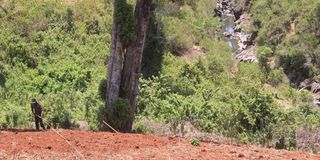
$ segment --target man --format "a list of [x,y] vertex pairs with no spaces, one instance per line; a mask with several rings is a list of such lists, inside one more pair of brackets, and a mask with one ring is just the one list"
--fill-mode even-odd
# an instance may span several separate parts
[[31,107],[32,111],[33,115],[34,113],[35,121],[36,129],[39,130],[39,123],[40,125],[45,131],[45,127],[43,123],[42,116],[42,108],[40,104],[35,100],[37,99],[32,99]]

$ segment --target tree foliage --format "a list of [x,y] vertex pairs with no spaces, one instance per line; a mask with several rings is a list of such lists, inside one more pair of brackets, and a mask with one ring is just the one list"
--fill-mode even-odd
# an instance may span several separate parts
[[[218,132],[229,137],[234,137],[244,142],[250,143],[254,142],[280,148],[295,148],[296,130],[306,127],[316,130],[320,127],[320,111],[309,104],[311,95],[304,91],[295,90],[285,83],[283,72],[293,79],[303,78],[319,74],[318,68],[320,64],[318,4],[310,0],[284,1],[257,0],[251,1],[250,13],[253,13],[254,29],[259,31],[257,41],[261,46],[259,50],[261,65],[242,63],[235,65],[228,47],[221,39],[217,30],[221,25],[217,17],[211,17],[216,0],[181,0],[177,1],[159,0],[154,3],[152,16],[147,37],[142,69],[144,74],[140,79],[137,114],[141,117],[145,117],[159,122],[171,124],[172,130],[177,130],[188,121],[203,132]],[[30,109],[30,100],[35,97],[44,108],[45,121],[57,127],[69,128],[76,127],[79,121],[88,121],[92,130],[101,129],[101,117],[108,115],[114,121],[108,121],[115,127],[123,125],[129,114],[128,101],[121,99],[117,100],[107,113],[103,111],[106,83],[105,78],[111,39],[113,5],[109,1],[105,4],[100,1],[84,0],[67,5],[60,1],[5,1],[3,6],[8,12],[0,12],[0,127],[30,127],[34,124]],[[128,43],[131,39],[131,16],[126,12],[119,15],[123,24],[127,29],[121,34]],[[189,54],[195,44],[204,50],[204,56],[188,59],[175,56]],[[281,67],[266,73],[268,57],[276,55]],[[297,33],[289,38],[285,38],[290,31],[290,24],[292,20],[296,23]],[[131,5],[122,3],[122,7],[132,15],[133,9]],[[285,110],[279,102],[286,101],[291,109]],[[266,82],[278,87],[270,89]]]
[[[319,36],[319,13],[320,3],[319,1],[305,0],[299,0],[293,1],[289,0],[277,1],[272,0],[268,1],[264,0],[257,0],[249,2],[251,3],[249,11],[253,16],[253,30],[259,33],[256,39],[257,44],[261,46],[266,46],[272,48],[275,55],[277,55],[280,67],[282,67],[288,76],[290,81],[297,84],[307,78],[311,78],[319,74],[319,53],[318,49],[320,45]],[[263,59],[261,62],[266,63]]]

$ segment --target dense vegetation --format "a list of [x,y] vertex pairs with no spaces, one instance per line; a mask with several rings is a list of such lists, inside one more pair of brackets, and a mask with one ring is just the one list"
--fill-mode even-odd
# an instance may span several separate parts
[[[248,143],[255,142],[280,148],[296,148],[296,130],[303,127],[315,129],[320,127],[320,112],[311,105],[312,98],[309,92],[292,89],[284,73],[307,74],[301,70],[305,66],[299,57],[301,49],[310,53],[310,57],[315,56],[319,47],[319,38],[316,38],[319,30],[319,20],[310,18],[304,19],[305,14],[318,14],[317,8],[308,10],[309,12],[296,11],[295,19],[305,20],[301,31],[288,39],[275,39],[283,28],[283,33],[290,32],[283,20],[274,18],[285,18],[274,13],[288,15],[290,11],[278,9],[271,13],[263,5],[278,6],[285,5],[286,1],[268,1],[260,0],[252,1],[251,12],[255,13],[253,31],[258,31],[257,43],[261,46],[259,52],[260,59],[266,59],[274,54],[279,55],[283,69],[268,70],[263,60],[261,64],[235,63],[232,58],[230,50],[219,33],[220,22],[218,17],[213,17],[216,0],[184,0],[176,1],[155,1],[143,59],[143,75],[140,81],[140,92],[138,98],[138,117],[164,123],[170,123],[174,131],[180,125],[190,122],[199,129],[206,132],[218,132]],[[111,2],[86,0],[69,3],[62,1],[15,1],[7,0],[1,4],[0,13],[0,127],[32,127],[33,117],[30,111],[30,100],[36,97],[44,107],[46,121],[59,127],[67,128],[74,127],[80,121],[88,121],[91,130],[99,130],[100,118],[104,111],[105,83],[110,42],[113,6]],[[119,100],[116,105],[122,108],[112,107],[108,113],[112,117],[122,117],[118,110],[127,112],[126,101]],[[195,56],[191,59],[187,55],[195,55],[194,46],[199,46],[205,51],[204,56]],[[313,74],[317,73],[318,58],[313,58],[311,68]],[[275,22],[265,19],[269,15],[264,12],[270,13],[268,19],[277,19]],[[284,110],[284,104],[288,104],[290,109]],[[280,25],[276,31],[272,31],[275,25]],[[120,120],[113,123],[122,125]],[[295,64],[303,66],[295,67]]]
[[26,127],[32,124],[32,116],[30,110],[31,99],[34,97],[44,106],[46,120],[51,123],[62,127],[70,127],[74,120],[86,120],[90,122],[96,121],[96,113],[98,109],[103,103],[99,98],[98,91],[98,87],[101,79],[105,78],[106,70],[107,57],[109,53],[109,43],[111,39],[110,32],[112,21],[112,5],[99,2],[87,1],[82,1],[70,6],[64,3],[57,1],[37,1],[5,1],[2,5],[5,10],[0,10],[0,16],[1,20],[0,29],[0,46],[1,85],[0,89],[1,97],[0,103],[1,111],[1,122],[3,126],[12,127]]
[[256,41],[259,46],[263,46],[271,48],[273,53],[268,56],[276,56],[279,65],[288,76],[291,82],[297,84],[307,78],[312,78],[319,75],[320,63],[320,1],[308,0],[298,0],[294,1],[286,0],[278,1],[272,0],[268,1],[264,0],[251,0],[250,12],[253,14],[252,21],[252,31],[259,32]]

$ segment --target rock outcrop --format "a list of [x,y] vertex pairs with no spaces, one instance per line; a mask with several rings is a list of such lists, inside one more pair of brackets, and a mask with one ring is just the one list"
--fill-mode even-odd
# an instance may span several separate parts
[[[254,62],[252,63],[258,62],[258,60],[256,54],[256,47],[253,42],[256,37],[255,33],[246,32],[243,28],[247,28],[250,24],[250,16],[248,13],[244,12],[245,10],[245,2],[247,1],[243,1],[244,5],[236,6],[235,5],[233,0],[219,0],[217,4],[217,6],[215,10],[216,15],[221,17],[222,20],[224,20],[226,25],[231,25],[226,23],[227,19],[232,19],[234,25],[230,26],[226,26],[227,30],[222,33],[228,40],[228,43],[231,43],[231,39],[236,41],[236,46],[238,47],[233,47],[234,53],[234,58],[240,61],[241,62]],[[228,30],[231,26],[232,28],[232,33]],[[230,45],[228,46],[232,46],[234,45]]]
[[310,78],[308,79],[307,79],[302,82],[301,82],[299,87],[300,89],[304,89],[308,90],[313,93],[314,101],[315,104],[320,106],[320,82],[314,79],[315,78]]
[[258,60],[255,53],[256,53],[256,48],[258,48],[254,45],[252,45],[250,46],[241,52],[235,55],[235,59],[239,60],[241,62],[246,62],[257,63],[258,61]]
[[[234,0],[218,0],[216,9],[215,10],[215,15],[221,17],[225,24],[225,28],[222,32],[222,35],[227,39],[227,43],[234,52],[233,54],[235,59],[241,62],[257,63],[258,59],[256,55],[257,47],[254,42],[254,41],[257,36],[257,32],[253,32],[247,31],[251,24],[250,20],[251,16],[250,14],[246,12],[246,8],[249,4],[249,0],[242,0],[238,1],[236,5]],[[320,79],[319,77],[317,82],[315,79],[307,79],[300,84],[299,89],[304,89],[308,90],[313,93],[314,99],[314,103],[320,106]],[[291,24],[292,34],[295,34],[295,24]],[[274,68],[275,65],[274,60],[270,62]],[[229,22],[232,21],[232,23]]]

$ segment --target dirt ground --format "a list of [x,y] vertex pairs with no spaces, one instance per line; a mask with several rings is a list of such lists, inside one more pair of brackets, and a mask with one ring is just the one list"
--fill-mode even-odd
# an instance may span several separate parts
[[[227,160],[232,160],[241,159],[246,160],[250,159],[269,160],[280,160],[284,159],[293,160],[320,160],[320,155],[315,155],[300,151],[291,152],[291,151],[262,148],[256,146],[212,143],[201,142],[201,147],[196,147],[191,145],[188,139],[164,137],[153,135],[131,134],[118,134],[106,132],[73,131],[69,130],[58,130],[59,134],[66,138],[66,141],[53,131],[44,131],[40,132],[15,130],[17,131],[0,131],[0,159],[114,159],[118,160],[143,159],[188,159]],[[66,142],[69,141],[71,145]]]

